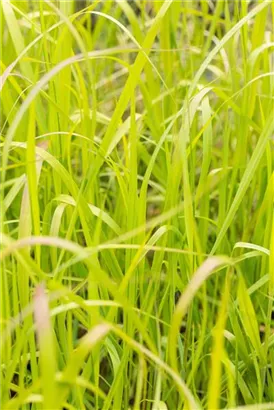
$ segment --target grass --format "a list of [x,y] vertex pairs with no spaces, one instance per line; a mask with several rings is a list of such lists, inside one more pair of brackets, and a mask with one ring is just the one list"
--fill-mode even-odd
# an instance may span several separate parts
[[274,2],[269,0],[245,1],[151,1],[1,0],[1,216],[1,409],[53,409],[136,410],[219,409],[274,410],[274,154],[274,58]]

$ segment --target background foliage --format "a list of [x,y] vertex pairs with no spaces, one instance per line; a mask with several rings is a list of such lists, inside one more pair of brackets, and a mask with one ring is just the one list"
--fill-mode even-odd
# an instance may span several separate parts
[[273,1],[154,1],[150,0],[118,1],[18,1],[2,0],[1,5],[1,124],[2,172],[1,198],[2,212],[1,337],[2,409],[199,409],[233,408],[243,405],[248,409],[274,409],[274,326],[273,311],[274,277],[273,193],[274,189],[273,134],[274,48],[273,25],[274,5]]

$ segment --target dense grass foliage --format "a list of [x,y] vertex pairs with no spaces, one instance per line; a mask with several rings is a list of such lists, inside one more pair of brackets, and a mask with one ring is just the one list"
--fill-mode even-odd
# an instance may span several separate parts
[[274,409],[274,217],[273,208],[274,186],[274,58],[273,1],[119,0],[56,1],[1,0],[1,8],[1,206],[2,212],[1,233],[1,409],[171,410],[188,409]]

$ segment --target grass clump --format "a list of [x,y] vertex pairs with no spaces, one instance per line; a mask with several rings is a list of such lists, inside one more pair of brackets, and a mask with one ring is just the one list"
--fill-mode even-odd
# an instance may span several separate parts
[[1,299],[1,402],[2,409],[142,409],[274,409],[274,267],[274,173],[273,138],[274,132],[273,1],[100,1],[22,1],[2,0],[1,5],[1,104],[1,206],[2,210]]

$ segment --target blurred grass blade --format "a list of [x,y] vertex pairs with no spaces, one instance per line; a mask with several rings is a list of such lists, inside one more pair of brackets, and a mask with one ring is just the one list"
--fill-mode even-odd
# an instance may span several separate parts
[[56,404],[57,400],[57,391],[55,379],[56,367],[56,358],[54,342],[52,329],[50,319],[50,314],[48,298],[45,292],[43,285],[37,285],[36,292],[34,298],[34,313],[37,335],[39,346],[39,363],[41,375],[43,398],[43,408],[48,410],[49,409],[58,410],[59,406]]

